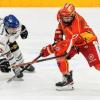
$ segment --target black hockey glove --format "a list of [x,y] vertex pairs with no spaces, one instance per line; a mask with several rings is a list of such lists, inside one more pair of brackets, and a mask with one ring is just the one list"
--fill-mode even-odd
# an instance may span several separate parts
[[28,32],[25,26],[23,24],[22,26],[20,35],[22,39],[26,39],[28,35]]
[[1,72],[7,72],[7,73],[11,71],[11,69],[10,67],[9,69],[10,65],[6,58],[2,59],[0,59],[0,68]]

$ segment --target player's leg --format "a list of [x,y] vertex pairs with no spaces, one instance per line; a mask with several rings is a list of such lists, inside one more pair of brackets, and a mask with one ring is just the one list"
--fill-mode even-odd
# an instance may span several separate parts
[[[9,62],[10,66],[14,65],[12,64],[17,64],[16,60],[14,56],[11,52],[9,46],[7,44],[6,48],[6,52],[4,53],[8,53],[6,55],[6,57]],[[20,67],[18,67],[14,68],[16,67],[12,68],[12,69],[17,76],[19,78],[23,77],[23,73],[20,73],[21,70]]]
[[82,54],[83,54],[90,66],[90,67],[94,66],[96,69],[100,71],[100,49],[98,44],[97,41],[93,41],[95,42],[92,42],[88,44],[86,45],[88,46],[83,46],[81,49]]
[[69,89],[73,89],[73,84],[72,71],[69,71],[69,66],[67,61],[66,58],[62,58],[58,60],[57,61],[58,67],[60,71],[62,74],[62,79],[63,77],[62,81],[61,81],[57,83],[56,84],[57,90],[64,90]]
[[[57,64],[60,71],[62,73],[63,79],[61,82],[56,83],[56,86],[57,90],[61,90],[72,89],[73,88],[73,84],[72,71],[69,70],[69,65],[67,60],[66,57],[61,57],[63,58],[55,59],[57,60]],[[59,43],[56,45],[55,50],[55,56],[59,56],[64,54],[66,51],[67,46],[66,48],[66,41],[64,46],[64,43],[59,44],[61,43]]]
[[77,54],[79,54],[80,51],[78,47],[73,46],[69,52],[68,52],[67,56],[67,60],[69,60]]
[[[14,42],[9,44],[10,49],[14,56],[17,62],[17,64],[23,63],[24,61],[23,56],[16,41]],[[26,70],[30,72],[33,72],[35,69],[33,65],[27,65],[28,67]],[[21,66],[21,68],[24,68],[26,66]]]

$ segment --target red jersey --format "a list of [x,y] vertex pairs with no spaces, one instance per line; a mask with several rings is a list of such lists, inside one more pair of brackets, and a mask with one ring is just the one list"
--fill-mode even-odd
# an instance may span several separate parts
[[75,17],[71,24],[69,25],[67,25],[62,22],[60,22],[57,29],[56,28],[57,32],[59,30],[60,33],[61,31],[61,34],[65,35],[65,39],[68,41],[69,41],[70,44],[72,39],[72,44],[70,45],[78,45],[76,46],[84,45],[89,42],[94,41],[92,40],[96,40],[96,37],[93,31],[92,30],[87,24],[83,17],[81,16],[77,13],[76,13]]

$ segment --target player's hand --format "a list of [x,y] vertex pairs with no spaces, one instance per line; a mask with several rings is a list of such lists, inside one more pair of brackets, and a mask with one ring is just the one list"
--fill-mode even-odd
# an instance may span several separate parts
[[41,53],[42,58],[43,57],[47,57],[48,56],[52,53],[54,52],[52,45],[49,44],[48,46],[42,48]]
[[23,24],[22,27],[20,35],[22,39],[26,39],[28,35],[28,32],[25,26]]

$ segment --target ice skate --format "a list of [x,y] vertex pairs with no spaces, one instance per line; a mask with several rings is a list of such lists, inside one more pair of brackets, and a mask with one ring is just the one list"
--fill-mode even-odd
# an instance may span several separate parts
[[18,68],[14,68],[13,70],[15,74],[17,77],[18,78],[22,78],[23,77],[23,73],[20,72],[21,70],[19,67]]
[[63,81],[61,82],[56,83],[56,90],[61,91],[73,90],[74,89],[73,84],[74,84],[73,81],[72,76],[72,72],[71,70],[69,75],[64,75],[63,77]]

